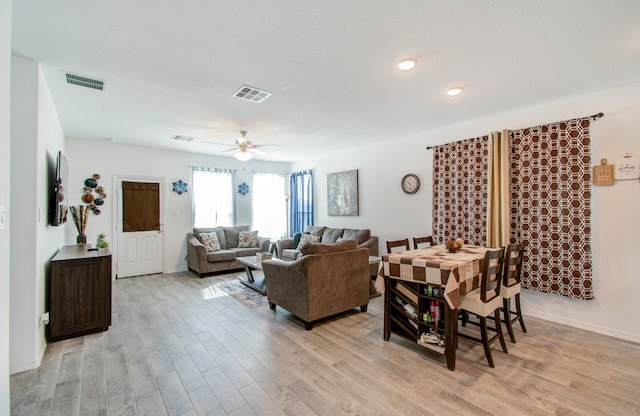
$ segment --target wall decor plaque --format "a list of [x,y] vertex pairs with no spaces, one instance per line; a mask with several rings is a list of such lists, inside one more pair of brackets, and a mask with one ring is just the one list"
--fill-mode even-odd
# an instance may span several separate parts
[[606,158],[600,159],[600,165],[593,166],[592,173],[592,181],[594,185],[613,185],[615,182],[615,165],[609,164]]
[[619,162],[616,166],[615,179],[616,181],[627,180],[636,180],[640,178],[639,164],[629,156],[625,156],[622,162]]

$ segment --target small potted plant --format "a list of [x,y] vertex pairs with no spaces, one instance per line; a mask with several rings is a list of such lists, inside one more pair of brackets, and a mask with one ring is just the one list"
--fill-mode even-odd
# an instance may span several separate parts
[[97,243],[98,253],[103,254],[109,254],[109,246],[108,242],[104,241]]
[[108,254],[109,252],[109,243],[105,240],[106,236],[104,233],[101,233],[97,235],[97,239],[96,246],[98,248],[98,252],[101,254]]

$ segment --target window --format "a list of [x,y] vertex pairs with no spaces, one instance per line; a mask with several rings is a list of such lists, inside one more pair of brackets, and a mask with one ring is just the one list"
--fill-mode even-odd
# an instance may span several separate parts
[[235,225],[234,199],[235,195],[233,188],[235,170],[193,168],[193,195],[194,217],[194,227],[204,227],[231,226]]
[[285,198],[284,177],[278,174],[256,173],[253,179],[253,223],[252,228],[259,231],[260,236],[269,237],[273,241],[286,235],[286,209]]

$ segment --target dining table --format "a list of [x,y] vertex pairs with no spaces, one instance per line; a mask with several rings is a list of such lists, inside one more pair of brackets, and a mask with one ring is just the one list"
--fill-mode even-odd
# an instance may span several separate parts
[[[443,244],[429,247],[393,253],[381,256],[379,275],[385,282],[385,308],[383,337],[385,341],[389,340],[391,332],[391,325],[390,308],[392,300],[391,295],[391,283],[393,279],[412,282],[421,285],[439,286],[443,291],[445,320],[443,337],[445,345],[444,350],[448,368],[453,371],[455,367],[455,353],[457,346],[457,332],[458,328],[457,309],[461,302],[461,297],[480,286],[482,268],[485,254],[490,248],[484,246],[466,245],[455,252],[449,252]],[[400,333],[397,335],[406,336]]]

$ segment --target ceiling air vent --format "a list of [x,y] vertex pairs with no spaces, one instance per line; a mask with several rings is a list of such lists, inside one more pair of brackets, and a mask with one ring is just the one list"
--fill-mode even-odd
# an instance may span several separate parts
[[191,141],[195,139],[192,137],[177,135],[175,135],[171,138],[174,140],[190,142]]
[[266,91],[260,90],[256,88],[244,85],[232,95],[234,96],[248,101],[259,103],[263,101],[271,95],[272,93]]
[[105,81],[81,75],[68,72],[64,72],[65,79],[68,84],[89,88],[96,90],[103,91],[104,87]]

